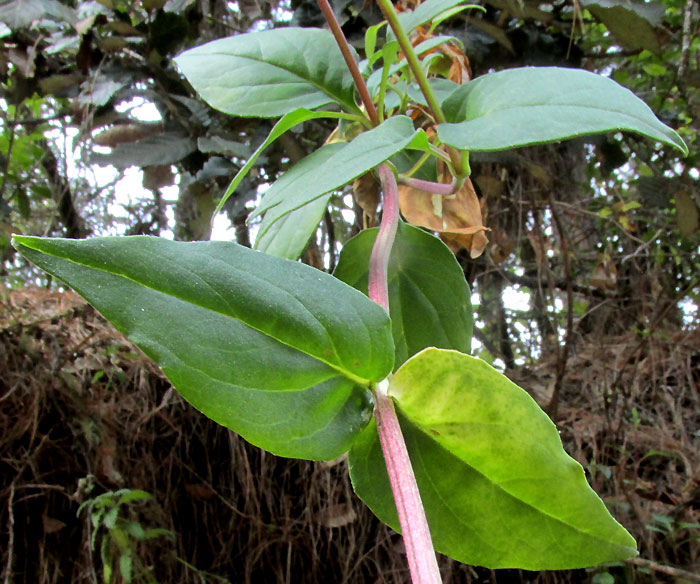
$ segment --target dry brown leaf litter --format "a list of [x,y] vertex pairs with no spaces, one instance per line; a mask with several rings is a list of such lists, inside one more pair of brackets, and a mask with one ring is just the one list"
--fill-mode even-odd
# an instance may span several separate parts
[[[99,553],[90,553],[86,515],[76,516],[77,507],[88,495],[78,487],[87,476],[95,477],[93,494],[125,487],[143,489],[155,495],[152,501],[134,506],[129,516],[145,525],[172,529],[176,540],[155,540],[137,546],[139,556],[161,582],[408,582],[400,538],[377,523],[351,492],[344,460],[318,464],[276,458],[251,446],[195,411],[172,390],[157,368],[74,294],[29,289],[3,294],[0,315],[0,512],[0,556],[3,581],[28,583],[93,582],[100,573]],[[682,526],[700,522],[699,450],[700,424],[699,396],[700,334],[695,330],[660,333],[637,353],[638,337],[632,334],[603,339],[598,343],[579,347],[569,366],[558,423],[567,449],[587,470],[593,486],[639,541],[644,559],[697,573],[700,560],[698,530]],[[496,572],[465,567],[442,557],[444,582],[590,582],[593,574],[584,571],[540,573]],[[545,360],[535,368],[513,371],[513,377],[545,404],[553,366]],[[645,572],[627,567],[633,582],[681,582],[658,571]]]

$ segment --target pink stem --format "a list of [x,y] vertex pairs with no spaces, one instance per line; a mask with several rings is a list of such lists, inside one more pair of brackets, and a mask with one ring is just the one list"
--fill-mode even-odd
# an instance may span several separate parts
[[441,578],[428,525],[411,463],[392,400],[382,389],[375,391],[375,406],[374,410],[378,433],[390,480],[401,527],[413,584],[441,584]]
[[399,219],[398,187],[392,170],[385,164],[381,164],[377,169],[384,193],[383,200],[382,219],[370,259],[369,270],[369,298],[384,308],[389,313],[388,285],[388,268],[391,250],[394,241]]
[[457,181],[455,180],[450,184],[438,183],[419,179],[407,178],[401,178],[400,176],[399,181],[400,184],[435,194],[448,196],[457,193]]
[[[413,584],[441,584],[441,579],[427,521],[409,456],[392,400],[387,394],[389,382],[388,378],[377,385],[374,392],[375,402],[374,412],[380,441],[388,472],[404,540],[411,577]],[[384,195],[382,219],[370,260],[369,281],[369,297],[389,313],[388,286],[388,269],[389,259],[399,220],[398,186],[392,170],[383,163],[378,169]]]

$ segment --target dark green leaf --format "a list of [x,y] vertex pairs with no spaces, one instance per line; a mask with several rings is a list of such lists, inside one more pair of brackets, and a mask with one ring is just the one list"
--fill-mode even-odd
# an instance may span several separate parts
[[582,70],[551,67],[527,67],[502,71],[482,76],[460,87],[442,104],[449,123],[438,125],[438,136],[443,142],[459,149],[472,150],[500,150],[514,147],[560,140],[577,136],[622,130],[635,132],[675,147],[687,154],[687,147],[677,133],[658,120],[649,107],[630,91],[608,78]]
[[[433,78],[429,78],[428,82],[434,93],[437,100],[440,104],[451,95],[459,86],[458,84],[450,80],[437,77]],[[423,95],[418,86],[412,84],[408,86],[408,94],[413,101],[422,105],[427,106],[427,103]]]
[[[389,393],[395,400],[436,549],[464,563],[489,567],[540,570],[581,568],[636,556],[636,542],[612,517],[586,481],[582,467],[564,452],[556,427],[527,393],[482,361],[453,351],[427,349],[406,362],[391,379]],[[355,441],[348,461],[355,491],[381,519],[397,530],[398,522],[374,422]]]
[[[396,350],[395,369],[412,356],[427,347],[436,347],[469,353],[473,323],[470,294],[463,272],[452,253],[439,239],[415,227],[400,222],[392,249],[388,271],[389,302],[394,342]],[[368,264],[378,229],[371,229],[363,231],[347,243],[342,250],[334,276],[367,294],[368,287]]]
[[304,250],[322,218],[328,205],[331,194],[328,193],[278,218],[275,217],[274,208],[265,215],[254,248],[271,255],[292,260],[297,259]]
[[314,112],[301,108],[284,115],[274,126],[265,140],[256,150],[239,171],[232,180],[217,206],[214,212],[214,216],[222,209],[226,202],[239,186],[241,182],[253,167],[258,158],[267,147],[288,130],[299,124],[312,119],[327,118],[338,118],[339,114],[335,114],[330,112]]
[[[400,23],[406,32],[409,33],[417,27],[430,21],[444,12],[458,5],[466,2],[466,0],[427,0],[419,5],[414,11],[404,12],[398,15]],[[387,40],[392,40],[395,38],[390,28],[387,32]]]
[[346,451],[371,414],[367,383],[383,379],[392,368],[394,352],[389,320],[385,312],[360,293],[327,274],[301,264],[268,256],[231,243],[219,242],[184,243],[146,237],[99,238],[80,241],[15,236],[13,245],[28,259],[70,285],[161,366],[164,372],[187,400],[214,420],[235,430],[251,442],[281,456],[316,459],[332,458]]
[[[427,147],[427,140],[422,130],[414,130],[412,122],[407,116],[397,116],[389,119],[379,126],[361,134],[350,143],[333,143],[324,146],[298,163],[273,184],[264,195],[259,206],[250,217],[252,219],[263,214],[272,212],[275,221],[290,212],[350,182],[362,174],[374,168],[396,153],[406,148],[422,149]],[[274,222],[266,218],[270,226]],[[261,229],[260,236],[265,233]]]
[[336,102],[348,112],[359,113],[353,97],[354,86],[352,79],[333,36],[326,30],[295,28],[291,27],[244,34],[214,41],[187,51],[176,58],[176,62],[194,88],[212,107],[232,115],[256,117],[273,117],[280,116],[300,108],[314,108]]

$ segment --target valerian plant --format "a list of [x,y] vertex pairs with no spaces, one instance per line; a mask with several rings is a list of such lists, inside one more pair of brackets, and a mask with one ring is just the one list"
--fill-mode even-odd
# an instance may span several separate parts
[[[492,568],[569,569],[623,560],[636,554],[636,544],[586,482],[582,467],[564,452],[556,427],[528,394],[482,360],[469,356],[473,321],[468,285],[453,254],[443,241],[400,218],[437,232],[453,247],[466,246],[476,257],[486,244],[478,203],[469,179],[469,152],[499,150],[609,131],[631,131],[688,152],[679,135],[659,121],[634,94],[609,79],[579,69],[525,68],[496,72],[468,81],[467,62],[456,39],[433,34],[434,24],[463,7],[459,0],[431,0],[398,15],[389,0],[377,0],[387,21],[367,30],[363,61],[347,43],[326,0],[318,1],[331,30],[287,28],[254,32],[214,41],[181,54],[175,61],[196,91],[214,108],[234,116],[280,118],[265,141],[235,177],[220,202],[219,210],[268,145],[292,127],[317,117],[339,120],[327,143],[287,171],[266,191],[252,217],[261,219],[254,251],[225,241],[185,243],[150,237],[96,238],[82,241],[15,236],[14,245],[24,256],[75,289],[158,364],[177,389],[193,406],[254,444],[280,456],[326,461],[347,452],[353,489],[381,520],[403,534],[414,583],[440,582],[434,548],[460,561]],[[365,230],[345,245],[333,276],[296,261],[315,231],[334,191],[367,176],[376,177],[383,193],[381,226]]]

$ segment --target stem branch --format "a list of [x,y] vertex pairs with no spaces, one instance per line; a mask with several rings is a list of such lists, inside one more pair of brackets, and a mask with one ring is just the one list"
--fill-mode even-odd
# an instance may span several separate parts
[[377,0],[377,3],[394,34],[413,74],[428,104],[435,119],[439,123],[445,123],[446,120],[441,108],[422,68],[408,36],[399,22],[397,14],[390,0]]
[[380,122],[378,114],[370,95],[364,79],[355,60],[351,50],[338,21],[328,1],[329,0],[316,0],[324,17],[327,22],[343,56],[368,115],[373,126],[378,126]]
[[[446,118],[429,83],[427,78],[408,36],[401,25],[391,0],[377,0],[378,5],[393,32],[406,59],[409,67],[417,82],[425,98],[435,120],[437,124],[446,123]],[[450,158],[457,175],[461,177],[464,173],[462,155],[450,146],[449,151]]]
[[403,185],[435,194],[447,196],[454,195],[459,189],[459,182],[455,179],[449,184],[432,182],[420,179],[415,179],[407,177],[399,177],[398,182]]

